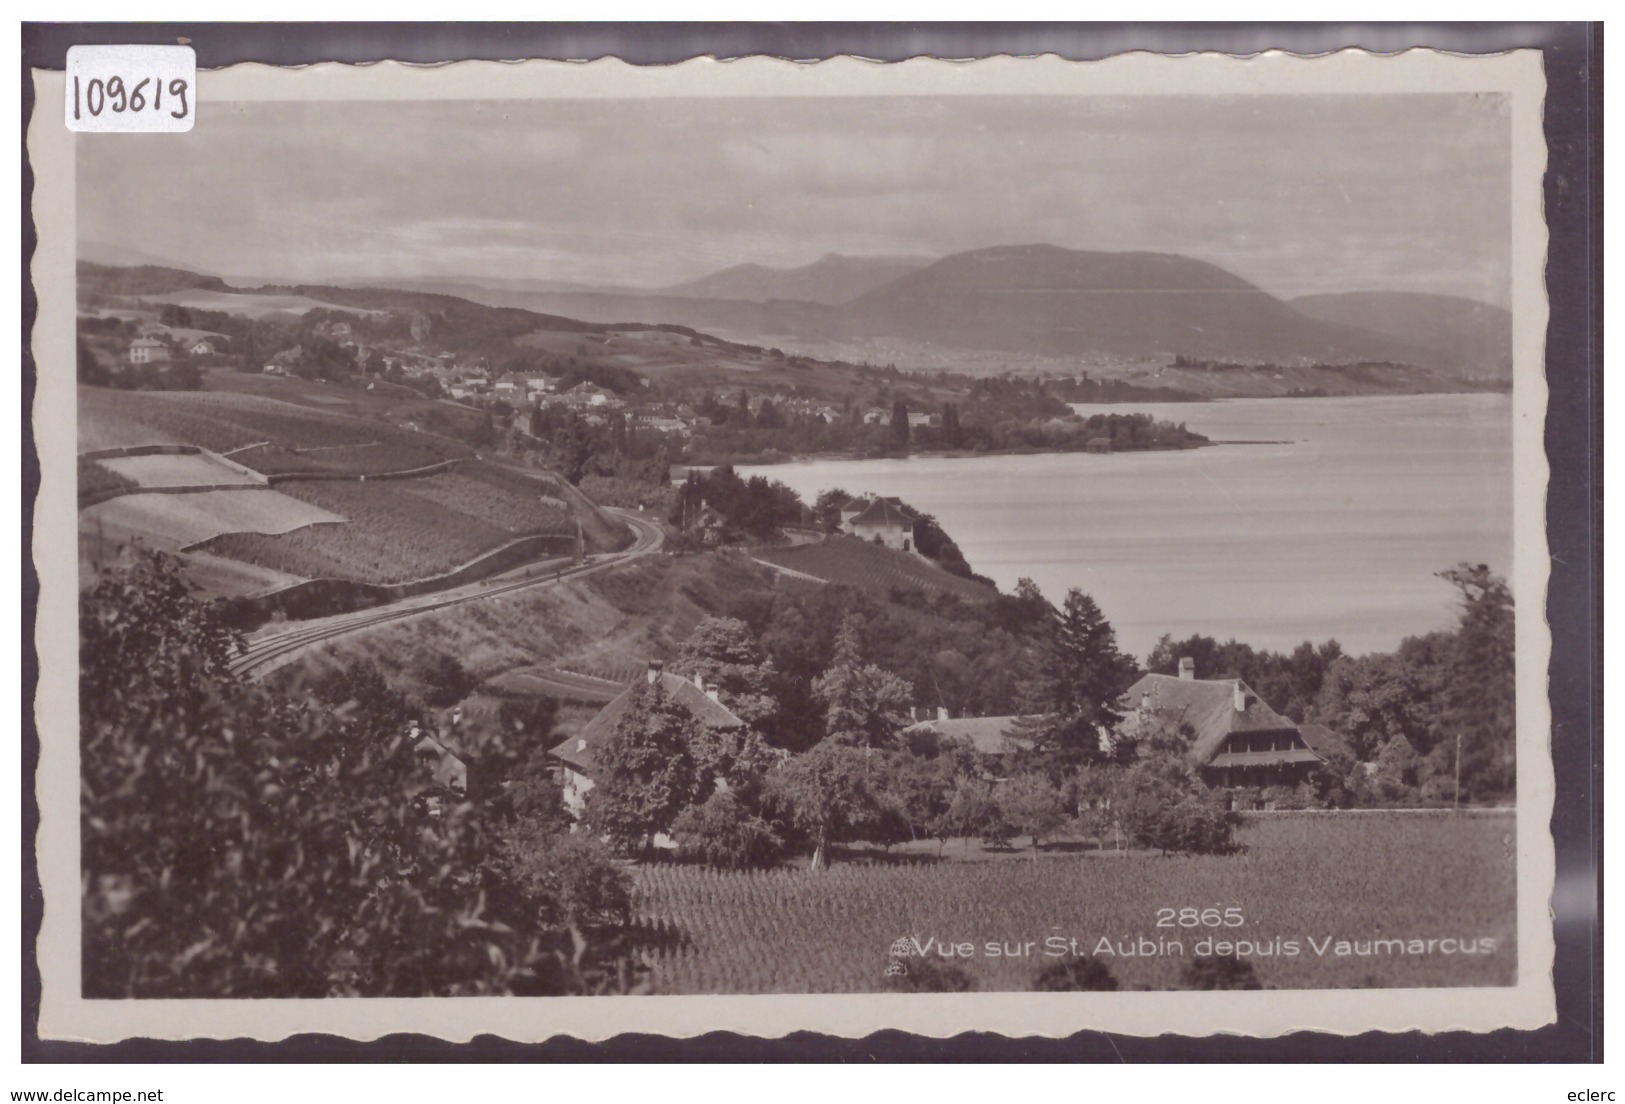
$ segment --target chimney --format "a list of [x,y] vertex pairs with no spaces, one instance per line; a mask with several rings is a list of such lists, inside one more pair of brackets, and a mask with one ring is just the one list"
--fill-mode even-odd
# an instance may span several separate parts
[[946,721],[950,719],[948,708],[939,705],[937,709],[937,721]]
[[664,670],[664,663],[660,660],[650,660],[648,663],[647,674],[647,682],[652,685],[658,682],[660,677]]
[[1246,694],[1242,683],[1239,679],[1234,682],[1234,708],[1237,713],[1244,712],[1246,708]]
[[694,686],[703,691],[705,688],[704,680],[700,673],[696,672],[693,677]]
[[719,691],[717,687],[712,687],[706,690],[707,697],[714,702],[720,703],[719,695]]
[[1195,671],[1194,660],[1190,657],[1183,657],[1179,659],[1178,668],[1178,677],[1183,680],[1194,680],[1195,676]]

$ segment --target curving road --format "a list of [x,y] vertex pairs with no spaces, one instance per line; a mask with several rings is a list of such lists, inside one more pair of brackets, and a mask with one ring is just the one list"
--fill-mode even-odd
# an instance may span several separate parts
[[621,552],[596,555],[546,576],[493,584],[471,584],[434,594],[413,597],[380,607],[309,621],[257,637],[229,663],[236,674],[257,678],[283,663],[302,649],[352,632],[454,606],[544,586],[602,571],[658,551],[664,542],[661,527],[627,511],[610,509],[628,523],[635,533],[634,544]]

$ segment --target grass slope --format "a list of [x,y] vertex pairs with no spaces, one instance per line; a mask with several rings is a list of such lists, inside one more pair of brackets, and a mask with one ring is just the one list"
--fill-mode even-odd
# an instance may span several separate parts
[[836,536],[815,544],[753,550],[751,555],[762,560],[833,583],[854,586],[888,599],[893,588],[943,592],[971,601],[987,601],[997,595],[995,590],[983,584],[952,575],[919,556],[889,549],[851,537]]
[[296,685],[337,667],[368,660],[410,692],[417,688],[408,673],[441,653],[453,655],[481,680],[497,680],[511,693],[540,692],[522,679],[503,678],[511,673],[544,672],[556,667],[593,675],[623,676],[642,667],[650,657],[673,656],[701,618],[732,609],[742,593],[771,591],[776,582],[770,570],[736,556],[650,557],[604,573],[451,608],[349,634],[315,650],[271,676],[273,681]]

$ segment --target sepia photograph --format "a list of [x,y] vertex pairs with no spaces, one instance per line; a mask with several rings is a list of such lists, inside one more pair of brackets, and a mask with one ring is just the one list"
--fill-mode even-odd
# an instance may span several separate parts
[[[629,1030],[680,997],[754,997],[784,1030],[915,1009],[961,1029],[1077,1010],[1054,1029],[1208,1030],[1535,1026],[1551,1018],[1551,771],[1546,689],[1540,58],[1412,55],[795,65],[340,67],[200,71],[185,133],[31,133],[41,251],[41,387],[35,422],[45,473],[35,559],[56,609],[57,697],[41,696],[42,870],[48,864],[45,993],[79,1037],[167,1033],[171,1008],[195,1035],[262,1007],[282,1032],[374,1006],[459,1018],[458,1001],[357,1002],[348,998],[476,998],[483,1017],[544,997],[553,1029]],[[62,75],[35,73],[41,114],[61,132]],[[1256,991],[1257,1017],[1228,1015],[1224,991]],[[750,1029],[748,1001],[714,1023]]]

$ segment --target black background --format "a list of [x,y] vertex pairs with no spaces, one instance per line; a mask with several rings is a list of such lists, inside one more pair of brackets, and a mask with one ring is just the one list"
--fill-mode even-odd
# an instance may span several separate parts
[[170,1042],[137,1039],[107,1046],[41,1041],[37,1035],[40,983],[34,948],[43,909],[33,846],[39,818],[33,787],[39,747],[32,706],[39,671],[32,642],[39,584],[32,562],[32,509],[40,478],[30,419],[36,371],[30,349],[23,348],[23,517],[22,872],[22,1059],[26,1062],[324,1062],[695,1061],[1520,1062],[1594,1062],[1602,1059],[1602,702],[1601,692],[1602,312],[1602,32],[1600,24],[1092,24],[988,23],[376,24],[64,23],[22,25],[22,323],[26,342],[37,308],[28,273],[35,240],[25,133],[34,106],[30,69],[63,69],[69,45],[190,41],[200,69],[251,61],[289,65],[327,61],[620,58],[634,64],[664,64],[707,55],[725,58],[762,54],[806,61],[844,54],[891,61],[922,55],[953,58],[1050,53],[1082,61],[1128,51],[1253,53],[1276,48],[1309,55],[1353,46],[1383,53],[1427,46],[1467,54],[1539,47],[1548,81],[1545,123],[1549,159],[1543,195],[1550,239],[1546,275],[1551,307],[1546,359],[1550,391],[1545,441],[1551,469],[1546,523],[1552,560],[1547,606],[1553,646],[1550,669],[1556,799],[1552,822],[1559,884],[1596,885],[1595,898],[1560,893],[1555,908],[1557,1024],[1531,1032],[1368,1034],[1349,1038],[1305,1032],[1273,1040],[1138,1038],[1092,1031],[1057,1040],[1013,1039],[978,1032],[940,1041],[891,1031],[853,1040],[803,1033],[772,1041],[719,1032],[689,1040],[630,1034],[596,1045],[563,1038],[525,1045],[485,1036],[461,1046],[418,1035],[396,1035],[369,1044],[310,1034],[273,1044],[241,1040]]

